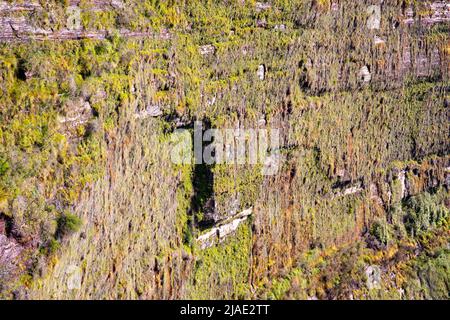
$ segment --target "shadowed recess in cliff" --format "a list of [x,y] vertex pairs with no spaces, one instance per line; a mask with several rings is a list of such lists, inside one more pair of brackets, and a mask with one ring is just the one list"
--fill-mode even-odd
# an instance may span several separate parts
[[[195,127],[193,133],[194,147],[201,151],[201,155],[194,151],[194,160],[195,162],[192,179],[193,183],[194,193],[191,204],[191,213],[194,224],[194,226],[202,230],[213,226],[215,222],[215,210],[214,187],[214,177],[213,170],[214,164],[206,164],[203,157],[205,146],[213,141],[202,143],[201,148],[194,146],[202,141],[196,141],[196,138],[202,137],[205,131],[211,128],[211,124],[209,120],[205,119],[202,122],[202,129],[195,129]],[[194,131],[199,130],[199,132]]]

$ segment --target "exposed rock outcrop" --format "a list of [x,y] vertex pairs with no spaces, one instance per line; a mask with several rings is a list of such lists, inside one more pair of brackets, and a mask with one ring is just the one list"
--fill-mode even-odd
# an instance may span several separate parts
[[243,211],[236,215],[230,217],[226,220],[222,221],[212,228],[206,232],[197,237],[197,241],[202,249],[213,246],[214,245],[223,242],[227,237],[231,235],[236,231],[240,224],[247,220],[252,213],[252,207]]

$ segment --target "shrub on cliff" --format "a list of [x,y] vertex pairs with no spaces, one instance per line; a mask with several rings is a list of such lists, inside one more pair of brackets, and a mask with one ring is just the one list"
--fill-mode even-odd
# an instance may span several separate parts
[[58,218],[57,237],[59,238],[63,238],[74,233],[79,231],[82,225],[82,221],[80,218],[73,214],[69,213],[64,213]]
[[389,225],[386,221],[382,220],[379,221],[375,221],[370,230],[370,235],[371,235],[377,240],[379,244],[386,245],[390,242],[391,238],[392,238],[391,229]]
[[442,225],[449,216],[449,211],[442,202],[438,193],[434,195],[428,193],[425,193],[409,198],[404,205],[407,213],[404,221],[406,229],[411,235],[416,236],[420,231],[425,231],[433,227]]

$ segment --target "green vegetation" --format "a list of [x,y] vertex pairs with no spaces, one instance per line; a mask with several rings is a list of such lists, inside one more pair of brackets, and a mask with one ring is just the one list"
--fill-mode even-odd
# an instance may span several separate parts
[[[82,222],[80,218],[70,213],[63,213],[58,217],[58,221],[57,234],[59,238],[63,238],[71,234],[79,231],[82,225]],[[51,246],[54,247],[54,243],[52,241]]]
[[[356,244],[339,248],[332,247],[325,250],[316,249],[308,251],[300,257],[297,267],[293,268],[287,275],[273,280],[259,288],[259,295],[264,298],[285,299],[305,299],[309,298],[330,299],[347,299],[351,297],[359,299],[449,299],[448,286],[450,282],[448,239],[448,215],[445,219],[439,214],[439,223],[431,225],[429,218],[437,216],[431,212],[448,211],[441,204],[448,196],[448,192],[441,189],[432,194],[428,193],[423,193],[410,198],[404,202],[402,208],[405,218],[404,228],[408,229],[411,225],[411,210],[420,216],[420,232],[412,233],[403,237],[394,237],[394,226],[386,222],[374,222],[365,243],[359,240]],[[368,266],[373,264],[381,266],[381,286],[369,291],[366,285],[365,271]],[[370,236],[374,236],[383,247],[374,248]],[[414,250],[419,253],[413,254]],[[427,225],[425,229],[423,222]]]
[[[270,8],[256,9],[256,1],[144,1],[126,0],[122,8],[81,0],[81,24],[86,34],[107,31],[106,39],[0,43],[0,212],[11,219],[22,244],[30,246],[32,259],[48,265],[48,270],[34,264],[21,281],[33,297],[120,298],[297,298],[380,298],[380,291],[368,292],[364,286],[364,267],[372,262],[388,268],[395,252],[408,257],[393,262],[400,285],[385,282],[386,297],[399,297],[398,288],[404,288],[408,297],[445,297],[445,282],[448,289],[448,252],[432,240],[446,238],[433,232],[448,229],[447,188],[425,193],[435,177],[442,186],[449,148],[448,93],[450,85],[445,57],[448,53],[448,28],[439,25],[425,30],[417,25],[401,32],[385,22],[376,33],[366,30],[366,3],[347,1],[345,10],[332,11],[330,0],[270,0]],[[278,175],[262,177],[260,165],[175,166],[170,160],[168,140],[177,120],[188,124],[206,118],[213,128],[282,128],[282,154],[285,160]],[[204,207],[212,197],[219,218],[254,206],[253,218],[222,244],[202,251],[196,246],[198,223],[205,219]],[[17,13],[36,27],[60,31],[66,28],[68,1],[43,1],[44,11]],[[85,272],[83,293],[67,292],[63,277],[55,279],[51,272],[63,274],[65,266],[78,262]],[[403,66],[405,48],[410,48],[412,60],[438,54],[440,60],[420,71],[415,64]],[[383,21],[397,21],[403,6],[399,3],[383,6]],[[154,105],[163,110],[160,118],[137,119],[136,115]],[[357,72],[367,64],[373,81],[362,85]],[[399,170],[406,170],[409,196],[403,198]],[[433,284],[428,287],[410,287],[401,277]],[[199,47],[212,44],[215,52],[202,55]],[[257,70],[262,63],[266,68],[265,80],[258,79]],[[125,38],[126,30],[145,33],[142,37]],[[423,3],[413,2],[420,16],[427,14]],[[371,40],[376,34],[386,42],[376,47]],[[79,239],[69,237],[80,230],[83,222],[87,222]],[[419,246],[427,248],[417,256],[409,256]],[[357,185],[362,189],[343,194]]]
[[196,299],[206,299],[212,296],[224,299],[244,299],[250,297],[250,285],[249,281],[251,262],[251,232],[249,224],[246,224],[239,227],[234,236],[223,243],[213,247],[200,251],[195,252],[196,258],[194,269],[189,280],[189,298]]
[[373,224],[370,231],[370,234],[375,237],[375,239],[379,241],[379,243],[384,244],[382,245],[387,245],[391,239],[390,230],[390,226],[386,221],[380,222],[377,221],[373,223]]
[[433,195],[426,193],[415,196],[407,200],[404,206],[407,213],[405,219],[405,226],[407,230],[412,236],[420,234],[420,232],[429,230],[431,228],[435,228],[447,223],[450,216],[449,214],[449,210],[443,202],[446,196],[444,191],[441,190],[441,192]]

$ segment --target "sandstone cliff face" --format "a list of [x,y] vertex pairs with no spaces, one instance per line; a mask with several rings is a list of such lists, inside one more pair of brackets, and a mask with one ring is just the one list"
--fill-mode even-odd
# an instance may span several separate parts
[[[67,4],[27,2],[0,3],[1,78],[0,221],[9,221],[10,227],[0,230],[0,285],[6,297],[27,298],[141,298],[256,298],[260,297],[327,298],[374,297],[358,275],[365,267],[348,262],[366,255],[365,249],[389,255],[394,247],[401,263],[413,263],[423,253],[402,244],[411,236],[409,200],[429,192],[443,214],[443,224],[430,218],[434,242],[427,249],[441,247],[448,239],[449,138],[449,38],[450,4],[446,2],[374,1],[299,1],[191,3],[153,6],[140,1],[71,1]],[[206,128],[280,129],[279,170],[273,176],[262,175],[261,165],[177,165],[171,160],[172,134],[177,128],[191,129],[195,120],[202,120]],[[64,231],[61,217],[79,217],[83,223],[79,230]],[[386,272],[406,272],[390,259],[372,259]],[[406,290],[404,297],[422,298],[413,287],[384,281],[389,288]],[[311,267],[328,272],[317,283],[304,273]],[[325,267],[305,261],[305,254],[330,261]],[[75,269],[81,274],[78,288],[67,285]],[[332,259],[342,278],[333,283]],[[19,273],[28,275],[19,283],[12,281]],[[276,289],[289,284],[290,291]],[[448,275],[435,281],[448,282]]]

